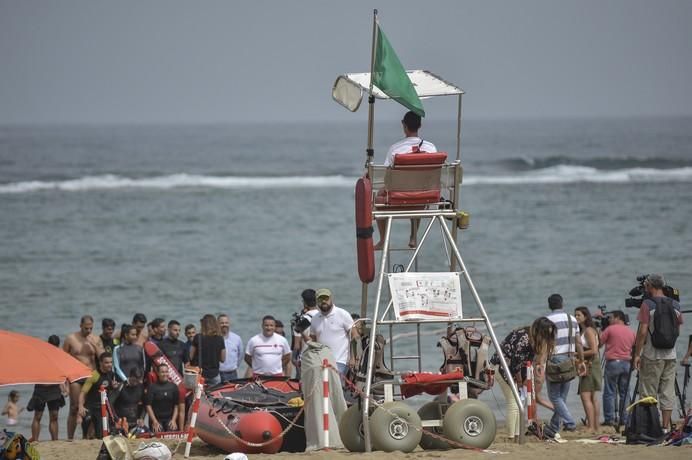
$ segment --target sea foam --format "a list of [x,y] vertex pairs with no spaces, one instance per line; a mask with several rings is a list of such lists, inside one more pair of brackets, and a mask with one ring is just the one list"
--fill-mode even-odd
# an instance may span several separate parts
[[[0,184],[0,194],[16,194],[46,191],[80,192],[94,190],[115,190],[138,189],[166,190],[178,188],[253,189],[322,188],[349,188],[354,186],[356,178],[340,175],[314,176],[274,176],[258,177],[197,175],[182,173],[178,174],[140,178],[132,178],[115,175],[99,175],[59,181],[28,181]],[[617,184],[636,183],[692,182],[692,167],[668,169],[636,168],[606,171],[584,166],[560,165],[554,167],[502,175],[477,176],[469,173],[463,180],[464,185],[517,185],[540,184],[603,183]]]

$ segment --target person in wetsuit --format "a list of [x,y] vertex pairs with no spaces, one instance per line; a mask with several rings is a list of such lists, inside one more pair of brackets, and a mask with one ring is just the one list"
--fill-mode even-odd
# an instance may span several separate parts
[[178,421],[180,397],[178,387],[168,380],[168,365],[164,364],[160,364],[156,369],[158,381],[149,385],[145,399],[146,407],[146,411],[149,417],[149,427],[154,432],[169,431],[174,431],[178,429]]
[[114,409],[116,414],[119,419],[125,419],[129,427],[138,426],[144,426],[143,421],[145,413],[144,402],[144,398],[145,394],[143,382],[143,374],[140,368],[132,368],[128,379],[122,388],[114,402]]
[[141,370],[143,375],[146,364],[144,350],[137,342],[138,337],[136,328],[128,324],[123,324],[121,328],[121,344],[116,347],[113,354],[114,369],[119,379],[124,382],[128,380],[129,375],[133,368],[137,368]]
[[[79,402],[78,417],[84,420],[88,416],[90,416],[90,422],[93,426],[95,437],[101,439],[102,435],[101,400],[100,392],[101,386],[105,387],[107,394],[111,394],[120,389],[121,385],[113,371],[113,363],[112,354],[105,352],[98,356],[99,364],[99,369],[94,371],[91,376],[84,382],[79,397]],[[88,426],[87,431],[85,438],[88,438]]]
[[187,353],[188,353],[185,343],[179,340],[180,331],[181,327],[179,322],[175,320],[171,320],[168,324],[168,334],[160,341],[158,345],[161,350],[168,359],[179,374],[183,375],[183,364],[188,361]]

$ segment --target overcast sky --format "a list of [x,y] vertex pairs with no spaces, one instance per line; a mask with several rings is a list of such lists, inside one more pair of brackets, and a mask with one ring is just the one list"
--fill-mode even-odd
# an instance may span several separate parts
[[[102,122],[107,123],[212,122],[347,119],[355,117],[330,99],[331,84],[339,73],[369,71],[372,9],[380,8],[380,22],[406,68],[426,68],[465,88],[464,115],[470,118],[494,118],[671,115],[692,114],[692,1],[587,0],[571,1],[325,1],[148,1],[0,0],[0,123]],[[432,118],[449,118],[453,110],[442,116],[425,105]],[[365,117],[365,109],[356,116]]]

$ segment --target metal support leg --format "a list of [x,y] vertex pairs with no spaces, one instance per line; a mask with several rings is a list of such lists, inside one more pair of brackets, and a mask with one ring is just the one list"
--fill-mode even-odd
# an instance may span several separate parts
[[369,420],[369,401],[374,364],[374,348],[380,303],[384,279],[387,263],[391,229],[392,223],[392,216],[386,218],[387,219],[384,243],[382,253],[382,257],[378,280],[378,285],[371,326],[368,357],[365,386],[364,391],[365,394],[362,406],[363,413],[362,416],[364,435],[365,451],[370,453],[372,449],[370,437]]
[[[500,343],[496,336],[481,300],[468,272],[451,233],[445,224],[443,217],[439,216],[437,218],[444,229],[445,234],[449,241],[469,288],[485,322],[496,350],[500,350]],[[525,439],[526,425],[525,421],[526,409],[522,403],[517,387],[513,379],[509,379],[509,383],[514,397],[520,412],[520,425],[519,442],[524,443]],[[498,355],[500,359],[502,367],[507,375],[512,375],[505,359],[504,355],[500,352]]]

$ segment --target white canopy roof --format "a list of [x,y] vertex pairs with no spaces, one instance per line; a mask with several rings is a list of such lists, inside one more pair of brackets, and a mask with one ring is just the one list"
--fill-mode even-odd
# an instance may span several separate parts
[[[450,83],[445,81],[436,75],[426,70],[409,70],[407,73],[419,97],[422,98],[436,96],[457,95],[465,93],[462,89]],[[370,85],[370,72],[365,73],[349,73],[343,76],[345,78],[351,81],[360,87],[367,93]],[[379,99],[388,99],[390,98],[374,85],[373,87],[373,95]]]

